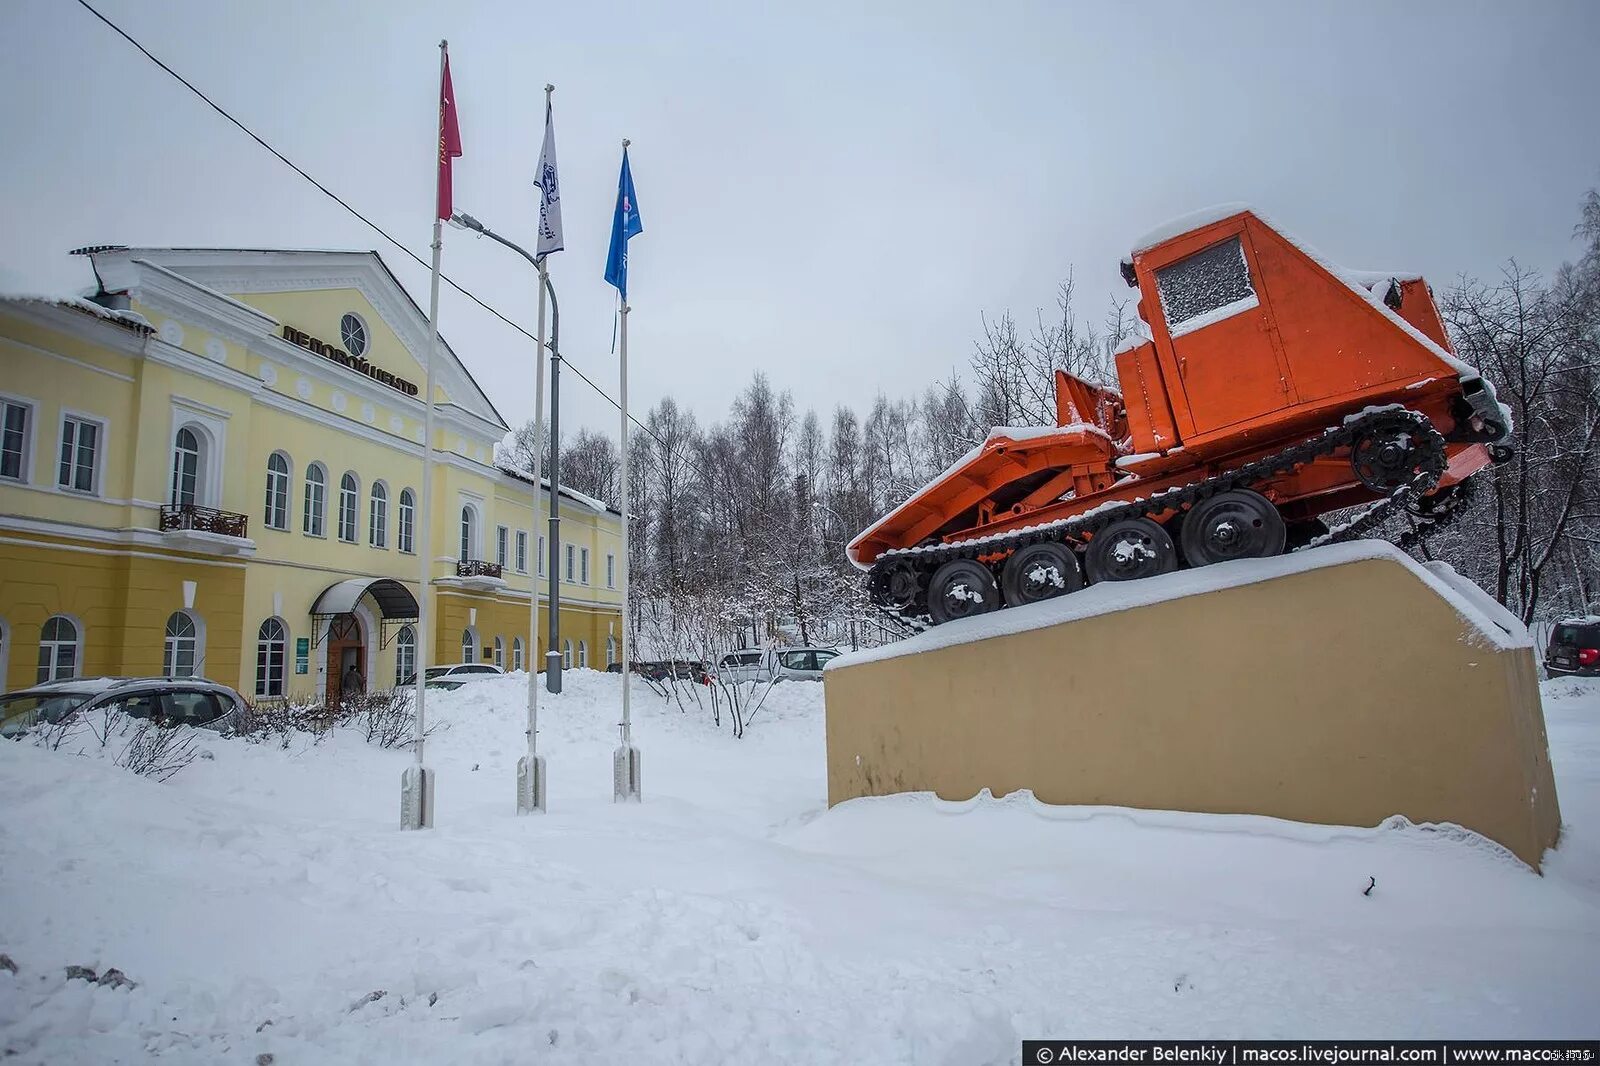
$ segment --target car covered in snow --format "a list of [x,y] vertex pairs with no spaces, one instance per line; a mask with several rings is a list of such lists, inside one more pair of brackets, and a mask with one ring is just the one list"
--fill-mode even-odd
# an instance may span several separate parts
[[231,731],[248,704],[244,697],[228,686],[197,678],[117,678],[99,677],[48,682],[0,696],[0,736],[17,736],[38,725],[56,724],[73,715],[83,716],[108,711],[166,726],[190,725],[225,732]]
[[836,648],[803,646],[777,649],[747,649],[725,655],[719,662],[716,673],[719,680],[728,684],[744,682],[774,682],[784,680],[821,680],[826,663],[840,654]]
[[1547,678],[1564,676],[1600,676],[1600,615],[1563,619],[1553,627],[1544,658]]
[[[503,669],[490,663],[458,663],[456,664],[442,664],[428,667],[426,671],[426,686],[430,688],[454,690],[467,683],[505,675]],[[403,681],[401,687],[413,686],[416,679],[414,672]]]

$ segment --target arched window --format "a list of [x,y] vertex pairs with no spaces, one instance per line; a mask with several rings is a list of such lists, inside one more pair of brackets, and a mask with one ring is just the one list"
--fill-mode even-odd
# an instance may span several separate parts
[[343,541],[354,543],[357,538],[359,483],[353,472],[346,472],[341,479],[339,502],[338,537]]
[[387,548],[387,532],[388,498],[386,486],[381,481],[373,483],[370,495],[369,538],[370,547]]
[[257,657],[255,691],[257,697],[282,697],[285,689],[287,631],[283,623],[277,618],[270,618],[263,622],[258,631]]
[[306,470],[304,488],[303,532],[308,535],[320,537],[325,536],[326,496],[327,475],[326,470],[321,463],[311,463]]
[[163,676],[170,678],[196,677],[198,666],[201,660],[199,628],[194,617],[188,611],[178,611],[169,616],[166,624],[163,663]]
[[416,669],[416,639],[414,629],[409,625],[401,628],[396,637],[396,656],[395,683],[397,687],[409,683]]
[[461,641],[462,663],[471,663],[476,661],[477,639],[473,629],[469,627],[463,631]]
[[573,657],[573,646],[570,638],[563,641],[563,669],[569,669],[572,667]]
[[477,542],[477,516],[473,507],[467,505],[462,507],[460,527],[460,552],[459,559],[464,560],[472,559],[477,557],[474,550]]
[[81,657],[81,635],[77,624],[65,616],[57,615],[49,618],[42,627],[39,648],[37,683],[73,678],[78,676]]
[[402,552],[410,553],[414,551],[413,538],[415,499],[411,489],[407,488],[401,491],[398,504],[397,548]]
[[201,455],[200,437],[188,426],[178,429],[174,443],[172,481],[170,503],[179,506],[196,506],[199,502]]
[[608,635],[606,643],[606,666],[609,667],[618,661],[617,656],[616,640],[614,635]]
[[588,664],[587,659],[587,650],[586,641],[580,640],[578,644],[578,653],[577,666],[580,668],[587,668]]
[[520,671],[524,669],[524,645],[519,636],[513,637],[512,648],[512,667],[513,671]]
[[266,526],[274,529],[287,530],[289,521],[289,502],[290,464],[283,452],[275,452],[268,458],[264,521]]
[[496,666],[504,670],[504,649],[502,638],[498,635],[494,637],[493,650],[493,661]]

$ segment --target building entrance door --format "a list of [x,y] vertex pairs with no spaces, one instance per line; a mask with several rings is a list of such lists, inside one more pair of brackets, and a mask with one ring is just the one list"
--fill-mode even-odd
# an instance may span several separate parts
[[[367,665],[364,658],[366,645],[360,621],[355,615],[346,613],[334,616],[330,621],[326,641],[326,701],[330,706],[335,705],[344,697],[364,694],[367,690]],[[349,677],[352,669],[356,672],[354,677]]]

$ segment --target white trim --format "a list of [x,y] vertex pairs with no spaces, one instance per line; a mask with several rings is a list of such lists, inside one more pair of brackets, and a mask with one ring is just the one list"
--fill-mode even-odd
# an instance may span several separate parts
[[[192,608],[181,608],[170,613],[164,624],[163,631],[163,654],[162,677],[174,678],[178,676],[200,678],[204,677],[204,669],[207,627],[202,616]],[[173,618],[181,614],[189,620],[194,629],[193,672],[185,675],[175,675],[168,672],[169,643],[184,638],[174,638],[166,634]],[[172,657],[175,661],[176,655],[174,650]]]
[[222,497],[222,473],[226,451],[226,423],[229,413],[173,395],[170,404],[171,424],[168,437],[168,475],[166,498],[171,501],[172,480],[171,476],[178,432],[187,426],[197,429],[201,438],[196,503],[201,506],[219,508]]
[[[0,513],[0,530],[47,536],[60,536],[124,546],[121,550],[44,542],[29,539],[0,537],[0,543],[8,543],[44,549],[80,551],[88,553],[145,558],[171,562],[244,569],[244,563],[194,558],[185,555],[163,554],[133,550],[133,545],[160,548],[169,547],[158,530],[131,528],[112,530],[61,523]],[[254,552],[254,543],[246,539],[231,554],[250,554]],[[234,542],[238,538],[225,538]]]

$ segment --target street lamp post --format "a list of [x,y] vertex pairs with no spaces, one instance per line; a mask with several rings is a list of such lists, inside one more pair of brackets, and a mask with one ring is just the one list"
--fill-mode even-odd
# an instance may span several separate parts
[[[534,484],[534,529],[538,525],[544,419],[543,413],[544,303],[547,295],[551,303],[552,416],[559,408],[555,390],[559,360],[559,309],[544,259],[494,232],[469,214],[457,213],[450,219],[452,225],[487,237],[518,253],[534,266],[539,276],[539,313],[536,362],[535,441],[532,472]],[[530,580],[530,622],[527,737],[528,753],[518,764],[518,813],[546,810],[547,783],[544,759],[537,752],[537,668],[533,656],[538,630],[538,585]],[[559,525],[554,440],[556,431],[553,425],[549,529],[551,542],[551,592],[547,609],[551,649],[555,649],[559,630],[559,603],[555,561],[558,550]],[[559,673],[552,675],[547,665],[546,677],[551,693],[560,693]],[[559,668],[559,656],[546,662]]]

